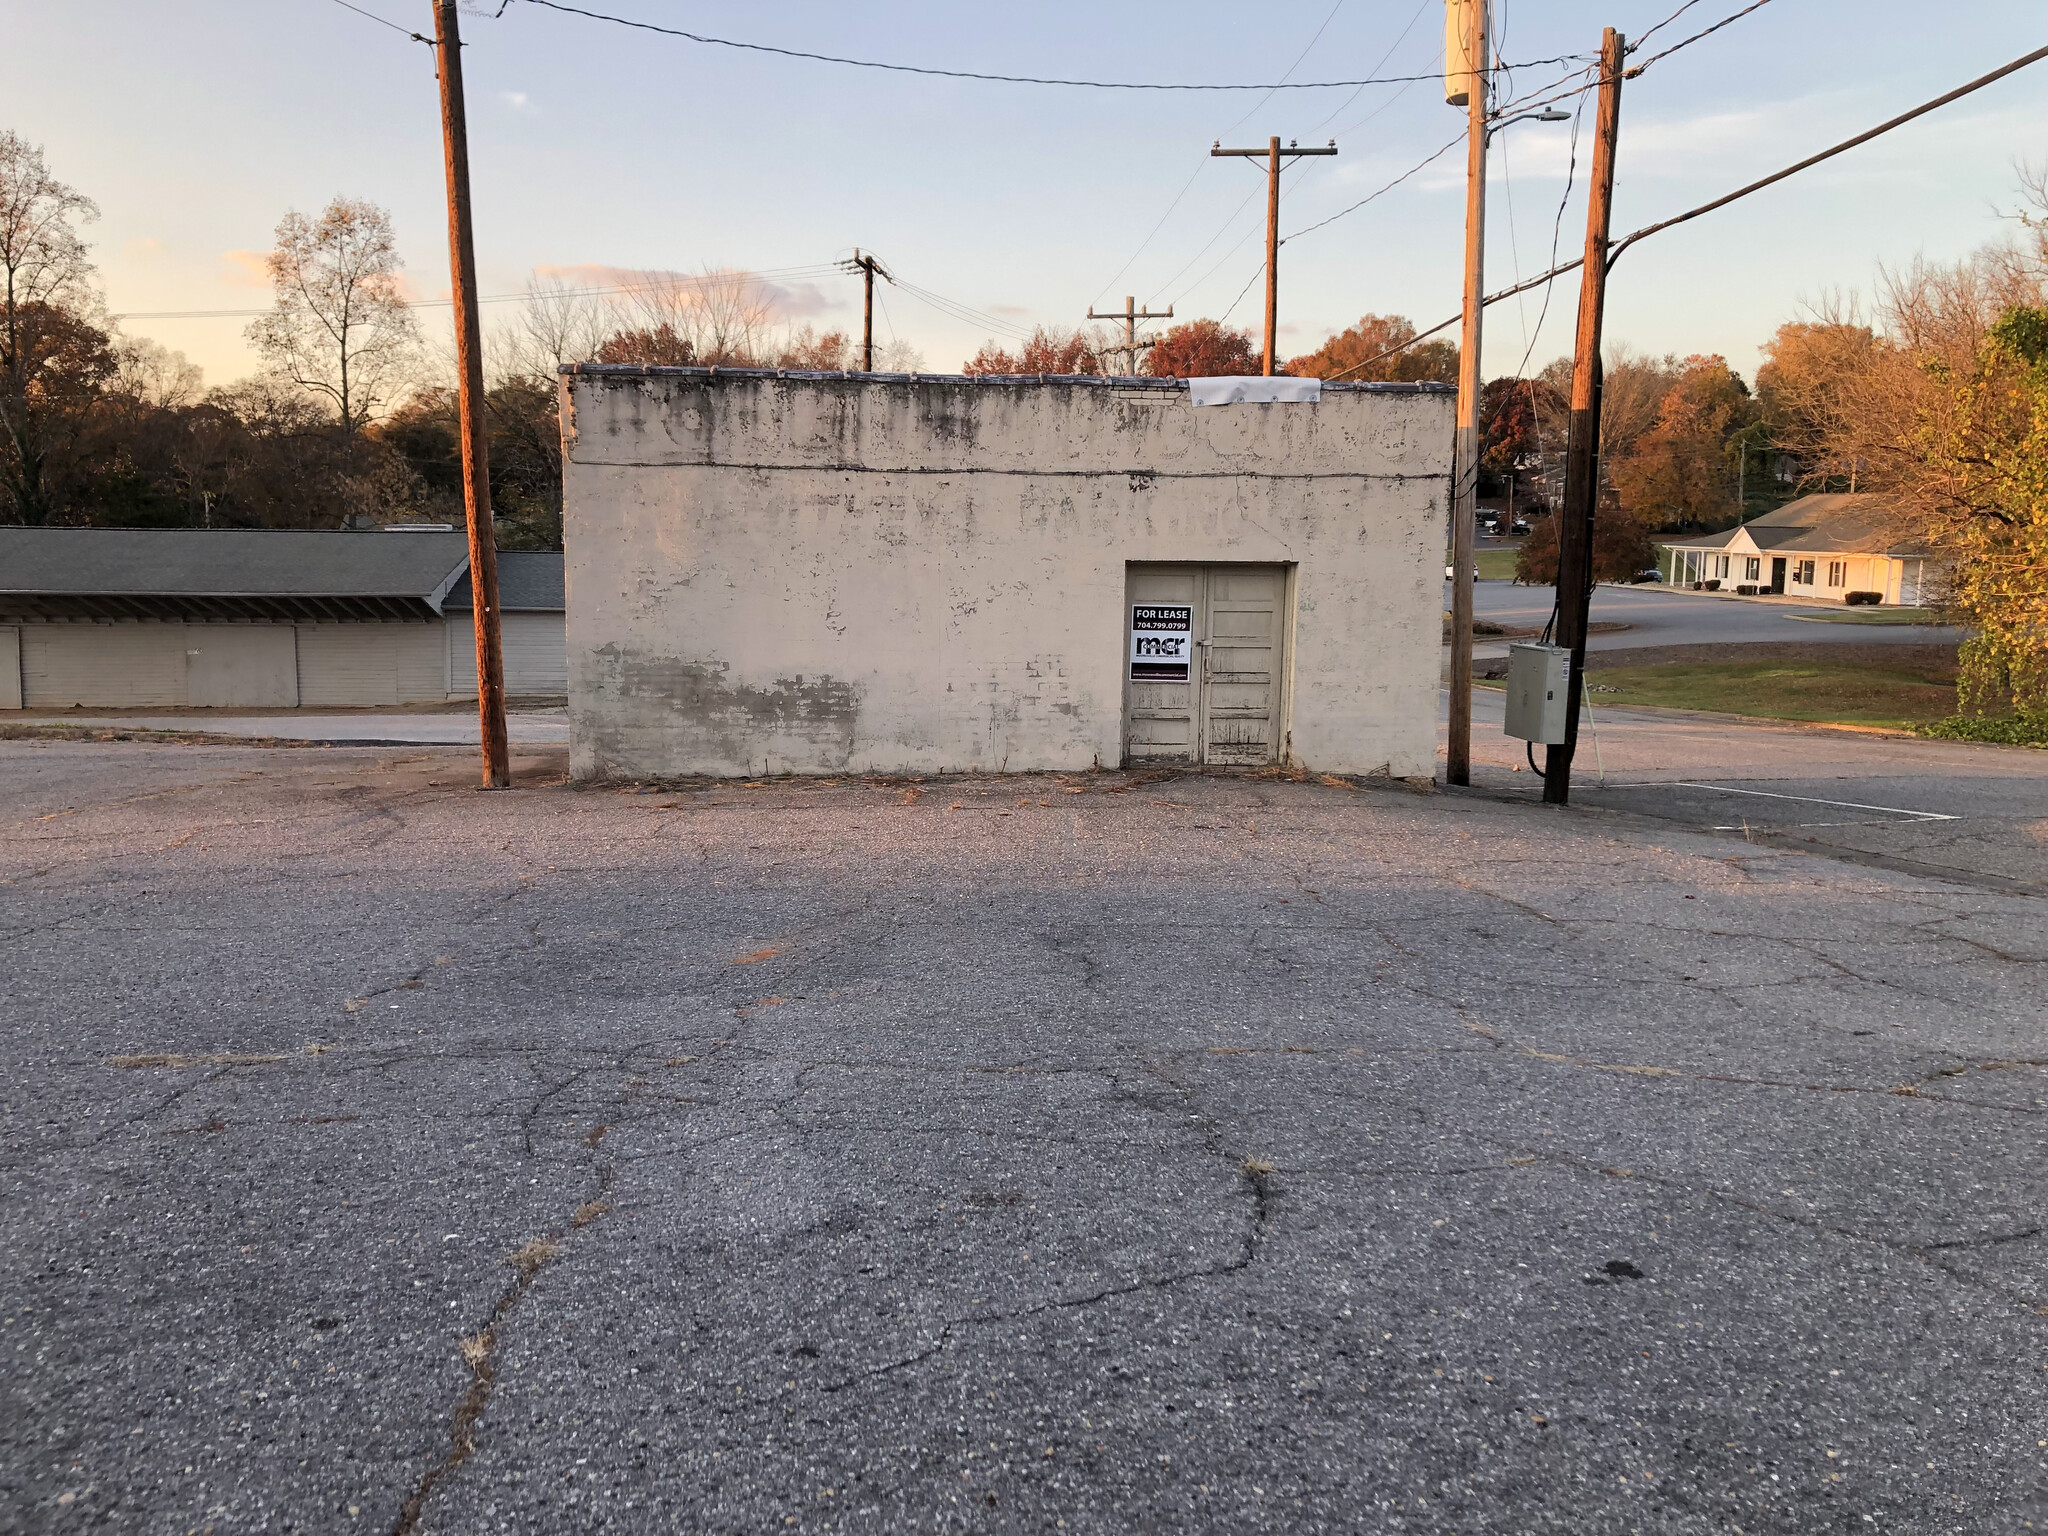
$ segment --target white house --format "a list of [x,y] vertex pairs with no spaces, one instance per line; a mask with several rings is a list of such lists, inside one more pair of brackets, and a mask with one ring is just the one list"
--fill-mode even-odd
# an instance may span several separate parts
[[1842,601],[1851,593],[1875,593],[1884,605],[1916,606],[1927,599],[1930,555],[1921,544],[1899,541],[1890,502],[1873,494],[1818,494],[1804,497],[1732,529],[1659,543],[1660,567],[1667,582],[1700,589]]

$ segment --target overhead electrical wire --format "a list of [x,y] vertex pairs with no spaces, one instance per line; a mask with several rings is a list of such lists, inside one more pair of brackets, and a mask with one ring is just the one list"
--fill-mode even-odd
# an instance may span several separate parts
[[[1607,261],[1610,268],[1624,250],[1642,239],[1709,213],[1834,157],[2048,57],[2048,46],[2024,55],[1976,79],[1781,170],[1675,216],[1645,226],[1608,245]],[[1583,257],[1554,266],[1550,270],[1483,298],[1482,303],[1487,306],[1551,281],[1585,265]],[[1456,315],[1331,377],[1340,379],[1459,323],[1463,316]]]
[[1684,0],[1677,10],[1648,28],[1634,40],[1630,47],[1630,51],[1640,47],[1659,31],[1670,25],[1687,12],[1704,0]]
[[[1407,83],[1436,77],[1424,75],[1302,82],[1197,83],[1193,82],[1127,82],[1058,77],[1037,77],[911,65],[859,59],[717,37],[599,12],[553,0],[522,0],[526,4],[635,29],[677,37],[697,43],[818,62],[901,73],[999,83],[1111,90],[1152,91],[1259,91],[1335,89]],[[1569,55],[1534,61],[1519,67],[1568,62],[1577,56]]]
[[356,5],[347,0],[333,0],[345,9],[397,32],[411,40],[433,46],[434,40],[408,28]]
[[[1743,9],[1632,66],[1624,78],[1632,78],[1650,65],[1718,31],[1767,4],[1770,0],[1756,0]],[[1640,48],[1650,34],[1646,34],[1641,38],[1627,50],[1631,55]]]
[[1359,210],[1419,173],[1466,139],[1466,133],[1461,131],[1458,135],[1414,165],[1360,200],[1324,218],[1282,237],[1283,242],[1299,238]]
[[[702,286],[720,276],[737,275],[764,282],[793,281],[836,274],[844,269],[836,262],[708,276],[682,275],[639,283],[583,288],[565,288],[546,291],[545,297],[592,298],[651,292],[682,286]],[[109,317],[116,320],[254,318],[272,313],[270,308],[116,312]],[[520,302],[532,297],[530,291],[484,295],[476,301],[481,304]],[[452,308],[452,299],[405,300],[404,307],[412,309]]]
[[[1090,303],[1091,309],[1111,292],[1117,283],[1148,247],[1200,176],[1201,172],[1209,162],[1211,157],[1204,156],[1167,208],[1138,247]],[[1345,0],[1337,0],[1323,22],[1282,78],[1286,79],[1301,65],[1343,5]],[[1260,109],[1271,96],[1271,91],[1227,129],[1225,133],[1233,132]],[[1392,49],[1374,68],[1375,72],[1391,55]],[[1423,0],[1425,6],[1431,1]],[[1357,95],[1355,90],[1351,100]]]

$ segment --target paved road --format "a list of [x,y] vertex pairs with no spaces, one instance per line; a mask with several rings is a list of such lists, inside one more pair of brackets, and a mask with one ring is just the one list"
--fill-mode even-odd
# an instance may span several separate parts
[[[1592,619],[1627,623],[1630,630],[1590,636],[1590,650],[1690,644],[1774,641],[1803,643],[1920,644],[1961,641],[1966,631],[1942,626],[1857,624],[1817,621],[1800,615],[1840,612],[1839,606],[1813,607],[1743,600],[1645,587],[1599,587],[1593,596]],[[1474,606],[1476,619],[1516,627],[1541,627],[1551,615],[1552,591],[1500,581],[1475,583]],[[1489,645],[1481,636],[1480,647],[1504,653],[1504,644]],[[1445,602],[1448,608],[1451,589],[1446,585]]]
[[[1581,805],[1663,819],[1698,831],[1785,847],[1812,847],[1870,864],[1997,887],[2048,892],[2048,751],[1907,738],[1871,732],[1730,722],[1728,717],[1655,710],[1618,710],[1595,705],[1575,763],[1575,800]],[[1503,733],[1504,693],[1481,687],[1474,692],[1473,783],[1484,791],[1525,799],[1541,795],[1525,744]]]
[[2048,1523],[2048,1257],[2043,899],[1808,856],[1629,813],[1238,778],[1137,783],[1119,776],[631,794],[560,787],[558,754],[521,754],[518,790],[478,796],[464,752],[0,742],[0,922],[7,958],[0,1529],[31,1531],[760,1531],[1991,1532]]
[[[361,710],[335,714],[281,710],[246,713],[194,709],[164,715],[125,711],[117,714],[8,715],[0,720],[25,726],[58,725],[102,729],[138,730],[381,745],[479,744],[482,735],[475,711],[440,713]],[[570,737],[566,709],[511,710],[507,715],[508,738],[513,744],[528,746],[566,746]]]

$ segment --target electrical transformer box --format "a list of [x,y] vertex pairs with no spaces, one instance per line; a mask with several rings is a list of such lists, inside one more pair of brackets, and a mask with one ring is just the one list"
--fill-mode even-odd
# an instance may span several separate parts
[[1519,643],[1511,645],[1506,701],[1505,734],[1531,742],[1555,745],[1566,740],[1566,712],[1572,684],[1570,650],[1547,644]]

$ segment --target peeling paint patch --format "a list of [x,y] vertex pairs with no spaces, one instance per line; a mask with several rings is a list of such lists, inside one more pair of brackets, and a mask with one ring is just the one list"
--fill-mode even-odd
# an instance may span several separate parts
[[[733,682],[728,664],[681,658],[643,655],[613,644],[592,651],[594,689],[606,702],[600,713],[612,733],[650,726],[688,742],[691,761],[727,763],[733,771],[770,771],[778,762],[843,768],[853,752],[860,712],[859,690],[853,683],[827,675],[779,677],[766,684]],[[610,755],[599,742],[599,756]]]

